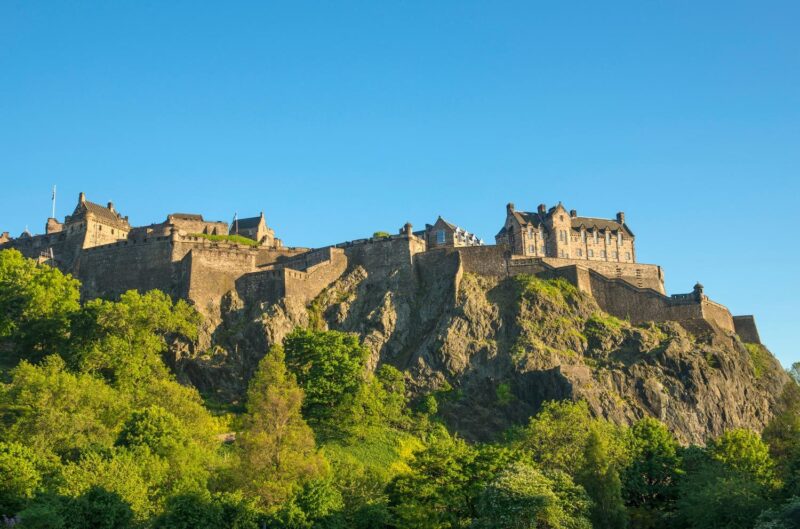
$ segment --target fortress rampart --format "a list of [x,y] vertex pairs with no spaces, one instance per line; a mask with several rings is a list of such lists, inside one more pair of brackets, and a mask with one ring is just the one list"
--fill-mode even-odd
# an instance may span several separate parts
[[[641,263],[619,251],[590,254],[574,251],[583,258],[570,257],[570,251],[534,246],[521,251],[518,243],[530,236],[538,245],[540,234],[548,244],[584,242],[587,248],[595,244],[629,244],[633,253],[633,235],[620,212],[615,221],[580,217],[559,207],[533,214],[509,209],[506,226],[501,231],[498,245],[486,246],[474,237],[471,244],[447,244],[448,240],[456,241],[461,230],[442,220],[416,233],[408,223],[395,235],[360,239],[317,249],[283,247],[264,223],[264,216],[237,221],[237,227],[255,226],[255,238],[242,245],[242,237],[227,236],[225,222],[204,220],[200,214],[171,214],[164,223],[132,228],[110,203],[107,208],[87,201],[82,193],[74,213],[62,223],[49,218],[45,234],[0,239],[0,248],[17,248],[25,255],[53,265],[76,276],[83,284],[83,297],[116,297],[130,289],[145,291],[157,288],[176,298],[189,299],[206,316],[218,317],[223,298],[232,291],[249,303],[275,303],[287,298],[306,305],[348,270],[361,266],[373,277],[393,277],[402,282],[435,284],[428,275],[438,273],[453,274],[456,293],[463,273],[502,277],[524,274],[565,278],[583,291],[592,294],[602,310],[635,323],[672,320],[680,322],[695,333],[714,328],[737,334],[746,342],[761,343],[753,316],[732,316],[728,309],[705,296],[699,284],[692,293],[667,296],[661,266]],[[567,229],[556,226],[562,219]]]

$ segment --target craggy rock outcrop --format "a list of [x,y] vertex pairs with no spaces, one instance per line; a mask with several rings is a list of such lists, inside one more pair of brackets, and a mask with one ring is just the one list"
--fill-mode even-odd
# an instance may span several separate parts
[[225,399],[240,395],[260,355],[298,325],[355,332],[371,350],[370,367],[386,362],[406,371],[413,396],[436,395],[441,416],[467,439],[487,440],[512,425],[526,421],[544,401],[555,399],[585,399],[595,414],[626,424],[649,414],[667,423],[682,441],[699,443],[728,429],[739,426],[759,430],[768,422],[777,396],[788,379],[778,362],[763,347],[743,344],[737,336],[718,330],[696,337],[674,322],[634,326],[603,313],[592,298],[562,279],[546,280],[524,275],[506,278],[488,277],[462,273],[457,254],[430,254],[421,256],[407,269],[353,265],[306,307],[285,299],[272,305],[252,304],[231,294],[222,303],[220,322],[214,331],[212,353],[180,363],[186,376],[205,390],[217,390]]

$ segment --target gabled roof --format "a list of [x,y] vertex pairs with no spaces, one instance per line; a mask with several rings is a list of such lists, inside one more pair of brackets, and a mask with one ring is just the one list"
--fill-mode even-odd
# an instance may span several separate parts
[[237,224],[239,229],[253,229],[258,227],[263,217],[260,216],[256,217],[238,219],[235,224]]
[[[86,212],[90,213],[104,220],[115,223],[122,221],[119,214],[103,206],[89,201],[82,202],[82,205]],[[79,205],[75,212],[78,213],[81,206]]]

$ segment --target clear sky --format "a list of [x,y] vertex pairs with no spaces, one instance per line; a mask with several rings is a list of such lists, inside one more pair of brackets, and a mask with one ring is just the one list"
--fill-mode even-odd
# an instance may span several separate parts
[[786,365],[799,360],[798,197],[800,193],[800,3],[763,1],[497,2],[446,1],[282,2],[36,2],[7,0],[0,3],[0,230],[41,232],[50,210],[50,186],[58,184],[57,217],[70,213],[81,190],[99,204],[110,200],[137,225],[162,220],[168,212],[198,212],[213,220],[256,215],[261,211],[287,245],[318,246],[398,229],[407,220],[419,227],[441,215],[490,241],[503,222],[506,202],[527,210],[560,201],[584,215],[611,217],[621,209],[636,234],[639,259],[664,266],[669,293],[689,292],[698,279],[712,298],[729,306],[735,314],[755,313],[763,340]]

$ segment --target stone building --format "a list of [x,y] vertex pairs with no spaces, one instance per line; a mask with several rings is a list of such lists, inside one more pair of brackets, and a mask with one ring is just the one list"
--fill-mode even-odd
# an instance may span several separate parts
[[83,235],[83,241],[82,248],[88,248],[112,243],[121,240],[126,239],[131,229],[127,217],[123,217],[116,211],[112,202],[108,202],[106,207],[86,200],[85,194],[81,192],[75,209],[71,215],[66,216],[64,224],[60,224],[54,219],[48,219],[48,229],[55,229],[55,233],[65,232],[69,234],[74,233]]
[[274,247],[280,247],[281,243],[280,239],[275,238],[274,230],[268,227],[265,221],[263,210],[258,217],[235,219],[230,228],[230,235],[239,235],[253,240],[263,246]]
[[478,246],[483,244],[483,241],[473,234],[453,224],[448,222],[440,216],[434,224],[426,224],[424,231],[417,232],[416,235],[424,239],[428,249],[432,249],[444,247],[455,247]]
[[604,219],[578,216],[576,210],[567,211],[561,203],[548,210],[544,204],[539,205],[536,212],[517,211],[511,202],[507,207],[505,223],[496,236],[496,244],[506,246],[514,256],[543,257],[624,263],[636,263],[634,235],[626,223],[624,213],[618,212],[615,219]]

